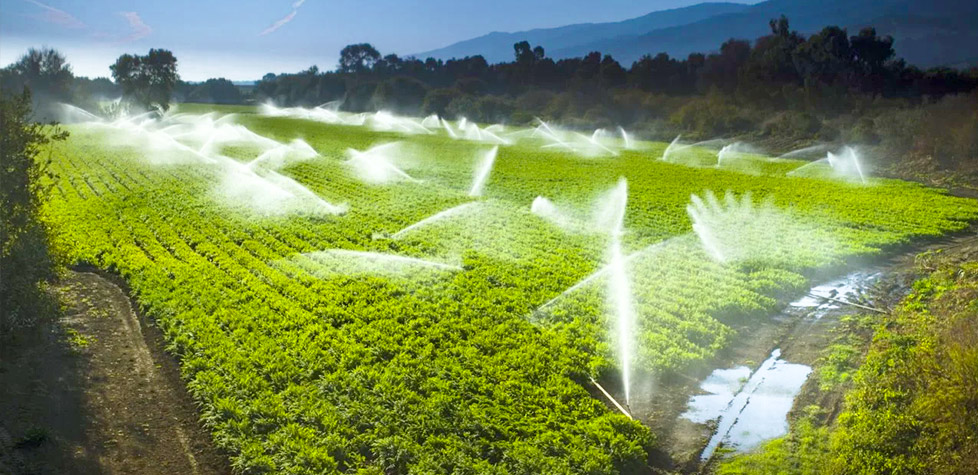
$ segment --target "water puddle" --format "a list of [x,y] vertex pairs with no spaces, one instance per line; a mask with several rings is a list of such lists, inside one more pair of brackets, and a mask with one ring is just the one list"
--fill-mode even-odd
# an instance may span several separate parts
[[717,429],[701,455],[702,460],[709,459],[720,444],[740,452],[750,450],[763,442],[786,434],[788,429],[787,416],[799,391],[812,370],[807,365],[793,364],[781,359],[781,349],[775,349],[767,360],[752,374],[746,366],[715,370],[699,387],[708,394],[694,396],[690,399],[687,412],[680,416],[696,423],[703,423],[717,419]]
[[849,274],[842,278],[831,282],[812,287],[807,295],[789,304],[789,308],[805,312],[809,318],[818,319],[833,310],[843,308],[843,302],[852,302],[861,292],[867,286],[880,278],[883,273],[876,271],[860,271]]

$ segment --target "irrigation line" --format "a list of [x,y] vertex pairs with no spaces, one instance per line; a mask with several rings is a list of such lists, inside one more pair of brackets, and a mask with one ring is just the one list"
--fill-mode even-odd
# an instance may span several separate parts
[[838,299],[831,297],[819,295],[812,293],[808,294],[813,297],[824,299],[839,303],[856,307],[875,312],[884,314],[888,313],[886,311],[871,307],[859,304]]
[[620,411],[630,419],[634,419],[625,408],[614,399],[593,377],[589,377],[591,383],[595,385],[604,395],[607,399],[611,401]]

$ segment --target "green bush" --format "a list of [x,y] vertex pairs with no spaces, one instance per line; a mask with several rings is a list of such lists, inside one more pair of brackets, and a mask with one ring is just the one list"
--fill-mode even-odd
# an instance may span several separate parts
[[436,114],[441,117],[445,117],[450,104],[460,93],[454,89],[431,89],[425,96],[422,107],[422,113],[425,115]]
[[745,110],[719,94],[712,94],[702,98],[691,99],[670,116],[670,121],[677,125],[691,137],[704,139],[746,133],[753,129],[754,121]]
[[55,140],[63,140],[68,135],[55,126],[44,125],[31,121],[31,95],[25,88],[23,95],[0,98],[0,157],[0,207],[0,269],[3,275],[0,281],[0,338],[6,337],[12,329],[33,323],[46,300],[41,287],[43,282],[55,277],[55,264],[50,252],[47,225],[39,217],[43,198],[48,188],[45,184],[48,160],[41,156],[41,147]]

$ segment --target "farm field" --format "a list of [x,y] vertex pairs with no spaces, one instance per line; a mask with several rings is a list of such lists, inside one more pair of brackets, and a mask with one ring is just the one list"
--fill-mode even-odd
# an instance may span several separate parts
[[[68,126],[69,140],[51,146],[53,189],[44,213],[55,229],[57,245],[75,261],[121,274],[141,310],[157,321],[202,412],[203,422],[239,473],[408,473],[618,473],[644,470],[656,435],[593,394],[592,377],[626,403],[632,373],[666,377],[705,367],[736,337],[731,324],[758,321],[807,288],[811,277],[919,240],[964,229],[978,217],[978,203],[915,184],[864,176],[863,170],[803,162],[729,148],[718,164],[716,149],[632,141],[612,133],[587,137],[542,126],[528,130],[382,116],[340,117],[300,110],[182,105],[174,115]],[[608,223],[609,206],[624,211],[621,224]]]

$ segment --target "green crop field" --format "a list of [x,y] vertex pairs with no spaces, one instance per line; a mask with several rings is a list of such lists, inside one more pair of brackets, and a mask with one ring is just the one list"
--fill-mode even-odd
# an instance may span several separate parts
[[[69,258],[120,274],[129,283],[138,306],[160,326],[209,430],[239,473],[621,473],[645,466],[655,435],[589,393],[590,376],[618,389],[620,366],[605,286],[608,236],[594,210],[622,176],[628,181],[622,240],[635,315],[633,366],[638,373],[667,375],[704,365],[736,337],[733,326],[765,318],[805,288],[811,275],[927,237],[960,230],[978,217],[978,203],[910,183],[873,178],[864,182],[831,177],[825,170],[787,175],[807,163],[744,153],[716,168],[716,150],[685,148],[681,160],[660,160],[668,143],[643,143],[607,151],[550,147],[544,138],[505,128],[493,129],[512,143],[500,145],[481,194],[469,190],[492,143],[453,137],[444,128],[418,133],[260,114],[254,107],[221,108],[184,105],[178,115],[142,125],[81,124],[69,126],[70,139],[52,146],[53,188],[44,212]],[[530,209],[538,195],[548,199],[560,213],[545,216]],[[274,143],[287,144],[301,138],[312,150],[299,143],[248,165]],[[356,151],[396,142],[358,163]],[[705,215],[697,233],[689,216]],[[448,209],[442,218],[404,229]]]

